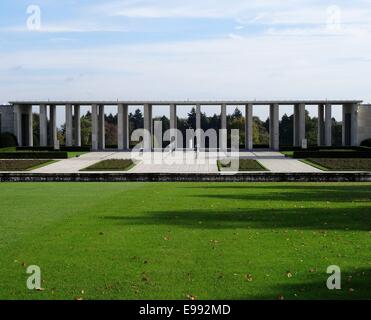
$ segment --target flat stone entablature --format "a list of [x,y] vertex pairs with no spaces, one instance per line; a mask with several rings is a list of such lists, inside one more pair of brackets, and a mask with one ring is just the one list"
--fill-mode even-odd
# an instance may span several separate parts
[[[306,106],[314,105],[318,106],[318,146],[332,146],[332,107],[336,105],[343,105],[343,146],[356,146],[360,144],[359,133],[368,135],[368,120],[359,128],[359,112],[362,100],[323,100],[213,100],[203,101],[199,100],[173,101],[51,101],[14,101],[10,102],[14,115],[14,126],[13,131],[17,136],[19,145],[32,146],[32,106],[40,106],[40,141],[42,145],[49,145],[58,148],[59,144],[57,137],[56,120],[56,107],[61,106],[65,108],[66,116],[66,146],[81,146],[80,106],[91,106],[92,116],[92,150],[105,150],[105,133],[104,106],[117,106],[119,118],[118,125],[118,142],[119,150],[129,150],[129,139],[128,106],[144,106],[144,127],[143,146],[145,151],[150,151],[155,148],[153,136],[153,106],[168,106],[170,110],[170,121],[172,132],[171,141],[175,141],[174,148],[183,148],[177,144],[176,132],[177,126],[177,107],[186,106],[194,106],[196,110],[196,147],[201,151],[204,147],[200,134],[201,128],[201,113],[203,107],[212,106],[221,106],[221,116],[220,149],[226,148],[226,142],[227,118],[226,107],[230,105],[235,106],[244,106],[246,110],[246,124],[245,128],[246,144],[246,149],[250,151],[253,147],[253,133],[252,128],[253,108],[268,105],[270,109],[269,131],[270,137],[270,149],[279,150],[279,106],[294,106],[294,138],[293,145],[298,147],[304,145],[306,140],[305,119],[305,110]],[[49,109],[49,130],[47,130],[48,120],[47,114]]]
[[41,105],[45,104],[48,105],[65,106],[70,104],[73,105],[88,106],[95,105],[116,106],[120,104],[134,106],[138,105],[139,106],[149,105],[162,106],[176,105],[193,106],[200,105],[204,106],[227,105],[246,105],[250,104],[254,105],[271,105],[275,104],[282,105],[294,105],[299,104],[312,105],[329,104],[333,105],[356,104],[362,103],[362,100],[216,100],[204,101],[200,100],[170,101],[120,101],[115,101],[11,101],[10,104],[15,105]]

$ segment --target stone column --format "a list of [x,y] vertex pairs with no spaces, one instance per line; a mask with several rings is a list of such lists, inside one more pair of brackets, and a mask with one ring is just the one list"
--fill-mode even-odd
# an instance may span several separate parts
[[129,150],[129,128],[128,109],[128,105],[120,104],[118,106],[118,149],[121,150]]
[[100,105],[99,107],[98,126],[98,149],[100,150],[104,150],[105,148],[105,112],[104,114],[105,109],[104,105]]
[[65,144],[67,147],[71,147],[73,144],[73,125],[72,110],[72,106],[73,105],[69,104],[65,106],[65,116],[66,120],[65,133]]
[[253,105],[251,104],[249,104],[245,106],[245,148],[248,150],[253,150]]
[[227,108],[226,104],[222,104],[221,107],[221,120],[220,139],[220,149],[223,151],[227,150],[227,145],[228,147],[227,140]]
[[171,143],[174,143],[174,148],[176,149],[178,146],[177,124],[177,106],[175,105],[170,105],[170,137]]
[[22,146],[22,117],[21,106],[19,105],[15,105],[13,110],[14,114],[14,134],[16,135],[18,144],[20,146]]
[[356,104],[347,104],[343,106],[343,146],[358,146],[357,127],[358,109],[358,105]]
[[279,149],[279,105],[277,104],[274,104],[270,105],[270,116],[269,120],[270,124],[270,149],[276,151],[280,150]]
[[305,121],[305,104],[298,104],[294,106],[294,127],[293,125],[294,131],[294,147],[300,147],[302,146],[302,142],[305,138],[306,134]]
[[27,132],[26,136],[27,136],[26,146],[33,147],[33,118],[32,105],[28,105],[25,107],[26,111],[25,113],[27,116]]
[[47,132],[47,122],[48,124],[47,117],[47,106],[45,105],[40,105],[39,119],[40,139],[40,145],[41,147],[45,147],[48,145]]
[[318,114],[317,133],[317,145],[319,146],[323,146],[325,143],[325,138],[324,140],[325,132],[325,113],[324,115],[325,108],[323,104],[319,104],[321,105],[318,105]]
[[201,129],[201,107],[202,106],[198,105],[196,107],[196,144],[197,150],[200,150],[202,148],[202,144],[201,140],[202,138]]
[[78,147],[81,147],[81,116],[80,107],[79,105],[75,105],[74,108],[74,145]]
[[324,145],[327,146],[332,146],[332,105],[328,104],[326,104],[325,109],[325,117],[324,136]]
[[144,151],[148,151],[148,152],[152,151],[152,143],[153,139],[152,134],[152,125],[153,127],[152,120],[152,105],[148,104],[145,104],[144,107],[144,143],[143,145]]
[[97,151],[98,149],[98,106],[97,104],[93,104],[92,107],[92,128],[91,132],[92,136],[92,149],[93,151]]
[[50,110],[50,144],[55,150],[59,149],[59,143],[57,134],[56,117],[56,107],[55,105],[51,105],[49,106]]

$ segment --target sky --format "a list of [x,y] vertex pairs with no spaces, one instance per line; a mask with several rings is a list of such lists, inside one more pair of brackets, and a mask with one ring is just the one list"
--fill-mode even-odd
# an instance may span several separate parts
[[[306,0],[128,0],[31,0],[0,0],[0,103],[15,100],[57,100],[192,100],[317,99],[359,99],[371,103],[371,0],[312,1]],[[254,114],[264,118],[268,116],[268,108],[255,108]],[[167,108],[159,108],[153,113],[169,115]],[[217,107],[203,110],[210,114],[219,111]],[[292,113],[292,108],[282,108],[281,113]],[[180,115],[186,114],[190,110],[181,108]],[[341,117],[339,108],[334,112],[337,118]],[[311,107],[310,112],[315,115],[315,108]],[[64,113],[59,111],[61,120]],[[227,111],[233,111],[232,105]]]

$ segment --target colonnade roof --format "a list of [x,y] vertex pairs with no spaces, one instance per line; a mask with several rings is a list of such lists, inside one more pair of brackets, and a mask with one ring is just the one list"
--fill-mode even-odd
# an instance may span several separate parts
[[200,105],[204,106],[227,105],[245,105],[249,104],[256,105],[270,105],[274,104],[283,105],[292,105],[299,104],[312,105],[329,104],[333,105],[354,104],[358,104],[362,103],[362,100],[221,100],[203,101],[199,100],[171,101],[118,101],[120,100],[112,101],[51,101],[11,101],[10,104],[15,105],[59,105],[63,106],[68,105],[76,105],[85,106],[98,105],[115,106],[119,104],[134,106],[146,105],[146,104],[158,106],[178,105],[179,106],[191,106]]

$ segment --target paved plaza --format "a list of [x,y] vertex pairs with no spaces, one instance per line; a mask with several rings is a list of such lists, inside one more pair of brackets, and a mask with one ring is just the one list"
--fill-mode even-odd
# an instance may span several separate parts
[[[218,158],[224,157],[219,153],[211,152],[176,151],[172,153],[154,152],[147,152],[135,154],[128,152],[94,152],[85,154],[79,157],[62,160],[47,166],[33,170],[32,173],[76,173],[85,168],[101,161],[111,159],[133,159],[138,164],[126,173],[218,173],[217,162]],[[279,152],[240,152],[239,157],[244,158],[258,160],[261,164],[271,172],[284,173],[319,172],[321,171],[296,159],[287,158]]]

